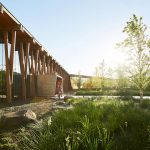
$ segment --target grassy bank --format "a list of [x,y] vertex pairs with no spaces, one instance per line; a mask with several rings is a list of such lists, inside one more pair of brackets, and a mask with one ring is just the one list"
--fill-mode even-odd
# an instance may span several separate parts
[[[134,89],[127,89],[123,90],[119,91],[121,90],[111,89],[104,89],[102,92],[101,90],[83,89],[84,90],[80,89],[82,90],[77,90],[76,93],[76,95],[81,96],[79,95],[83,96],[81,95],[86,96],[86,95],[88,96],[92,96],[90,95],[95,96],[99,96],[103,95],[112,96],[139,96],[139,91]],[[147,91],[144,91],[144,96],[150,96],[150,92],[149,90],[145,90]]]
[[140,104],[136,104],[131,101],[126,101],[110,100],[106,99],[94,101],[89,101],[82,99],[72,99],[68,102],[73,104],[75,107],[71,110],[62,110],[55,112],[51,119],[50,118],[37,125],[37,127],[33,129],[28,132],[24,131],[20,132],[20,136],[17,136],[17,138],[19,149],[32,150],[56,150],[60,149],[65,150],[82,150],[80,149],[89,150],[94,150],[98,149],[105,150],[142,150],[148,149],[150,140],[149,138],[150,134],[150,101],[145,101]]

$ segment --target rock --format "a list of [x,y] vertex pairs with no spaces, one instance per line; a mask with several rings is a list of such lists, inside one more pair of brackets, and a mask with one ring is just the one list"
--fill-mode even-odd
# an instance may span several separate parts
[[72,109],[73,107],[73,106],[63,101],[56,101],[55,103],[54,101],[52,108],[54,110],[63,109],[67,110],[65,109]]
[[73,109],[73,106],[71,105],[64,106],[56,105],[58,106],[53,106],[52,108],[54,111],[62,109],[64,110]]
[[63,101],[57,101],[56,100],[55,105],[60,105],[64,106],[66,103]]
[[69,99],[75,98],[72,96],[65,96],[64,99],[65,102]]
[[5,114],[1,117],[1,120],[0,124],[3,129],[10,129],[15,128],[21,125],[24,125],[28,123],[36,121],[37,118],[35,113],[31,110],[27,109],[29,110],[17,111],[19,112],[13,112]]

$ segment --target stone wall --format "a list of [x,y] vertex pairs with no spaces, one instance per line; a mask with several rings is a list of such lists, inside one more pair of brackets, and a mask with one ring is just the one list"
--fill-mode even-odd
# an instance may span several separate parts
[[50,74],[52,75],[38,75],[37,78],[37,96],[54,96],[55,94],[56,86],[56,82],[57,76],[54,74]]

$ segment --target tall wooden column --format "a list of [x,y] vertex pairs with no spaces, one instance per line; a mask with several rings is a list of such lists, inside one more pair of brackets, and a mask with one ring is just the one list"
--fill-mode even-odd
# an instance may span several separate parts
[[39,50],[36,50],[35,55],[35,75],[39,74],[38,73],[38,69],[39,61],[38,63],[39,54]]
[[42,74],[45,74],[45,55],[43,53],[42,60]]
[[18,51],[19,53],[20,69],[21,71],[21,98],[22,100],[26,100],[26,87],[25,78],[26,80],[25,71],[25,66],[24,55],[24,51],[23,42],[21,42],[20,45],[20,50]]
[[7,89],[6,93],[7,91],[6,96],[7,102],[10,103],[12,102],[12,91],[13,87],[12,89],[13,85],[13,68],[14,58],[14,54],[16,43],[16,31],[12,31],[11,34],[11,44],[10,55],[10,59],[8,55],[9,54],[8,51],[9,51],[8,42],[8,31],[5,31],[4,34],[4,38],[5,52],[5,56],[6,72],[6,87]]
[[53,62],[53,73],[56,73],[56,63],[54,59]]
[[48,57],[47,60],[47,74],[50,74],[50,57]]
[[62,69],[60,65],[59,72],[60,76],[62,76]]
[[5,57],[6,71],[6,86],[7,92],[6,90],[7,94],[6,92],[7,99],[7,102],[10,103],[11,103],[12,99],[12,95],[11,88],[12,90],[10,79],[10,71],[9,64],[8,49],[8,32],[6,32],[8,31],[4,32],[4,38],[5,52]]
[[53,73],[53,62],[51,57],[50,64],[50,73]]
[[35,97],[35,71],[34,60],[33,49],[31,52],[31,77],[30,75],[31,78],[30,83],[31,81],[30,86],[31,84],[31,91],[30,89],[31,94],[30,92],[31,96],[31,97]]
[[41,74],[42,74],[41,63],[41,56],[39,54],[38,63],[38,73]]
[[59,74],[57,75],[61,75],[59,73],[59,65],[57,64],[56,72]]
[[46,72],[46,64],[45,57],[45,53],[43,56],[43,73],[45,76]]
[[[25,77],[27,77],[27,69],[29,65],[28,66],[29,60],[29,54],[30,46],[30,42],[28,42],[26,43],[25,54],[24,58],[25,68]],[[29,68],[30,70],[30,67]]]
[[11,45],[10,58],[10,77],[11,83],[13,86],[13,73],[14,59],[14,55],[16,44],[16,31],[12,31],[11,34],[12,32],[11,41]]
[[55,63],[55,71],[57,74],[58,65],[59,64]]

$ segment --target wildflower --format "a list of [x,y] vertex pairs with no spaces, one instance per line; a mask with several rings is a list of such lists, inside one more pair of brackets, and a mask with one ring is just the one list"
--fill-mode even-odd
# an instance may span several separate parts
[[51,116],[48,120],[48,126],[50,126],[52,122],[51,118],[52,118]]
[[71,150],[70,141],[70,136],[69,135],[65,138],[66,144],[67,149],[68,147],[68,150]]

